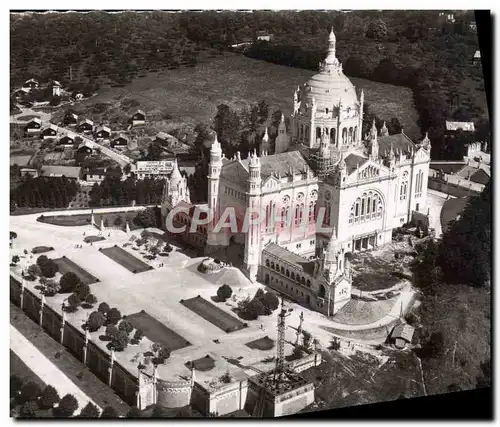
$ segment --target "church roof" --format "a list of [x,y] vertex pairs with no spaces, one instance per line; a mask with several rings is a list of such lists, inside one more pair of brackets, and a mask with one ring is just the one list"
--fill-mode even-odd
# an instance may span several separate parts
[[[303,156],[299,151],[292,151],[283,153],[259,157],[261,168],[261,177],[267,177],[273,174],[278,174],[283,177],[290,173],[291,169],[297,172],[311,169]],[[246,168],[248,171],[248,158],[244,162]]]
[[385,151],[389,152],[392,146],[394,151],[400,151],[404,153],[409,152],[411,148],[416,149],[415,145],[412,141],[407,135],[403,133],[384,136],[378,136],[377,140],[379,144],[379,153],[383,154]]
[[270,242],[264,248],[264,252],[295,265],[306,274],[312,276],[314,272],[314,262],[292,252],[287,249],[280,246],[274,243]]
[[345,159],[346,167],[347,165],[347,170],[348,174],[350,174],[355,170],[357,169],[358,165],[360,166],[364,164],[367,160],[366,158],[350,153]]

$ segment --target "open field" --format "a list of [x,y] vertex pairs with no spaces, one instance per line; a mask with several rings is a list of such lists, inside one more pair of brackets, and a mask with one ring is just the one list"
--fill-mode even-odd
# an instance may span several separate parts
[[69,259],[64,256],[53,261],[58,265],[60,273],[64,274],[70,271],[76,274],[79,278],[82,283],[88,285],[99,281],[99,279],[95,277],[91,274]]
[[188,308],[197,314],[227,333],[237,331],[245,327],[245,324],[222,310],[213,304],[199,296],[186,300],[181,300],[181,304]]
[[145,312],[139,312],[127,316],[127,320],[131,323],[134,328],[142,330],[145,336],[152,341],[166,346],[170,351],[174,351],[192,344],[167,327],[156,319]]
[[121,248],[117,246],[106,248],[101,248],[100,252],[107,256],[133,273],[139,273],[147,271],[153,268],[147,264],[130,254]]
[[[174,70],[166,70],[160,73],[151,73],[134,81],[122,88],[106,88],[90,100],[82,102],[82,107],[88,108],[97,103],[106,103],[117,105],[125,98],[131,98],[140,102],[140,107],[148,114],[167,114],[173,118],[156,124],[166,130],[179,127],[185,122],[193,124],[200,122],[211,122],[216,112],[217,105],[224,103],[237,109],[265,99],[273,109],[280,109],[287,115],[293,111],[293,89],[307,81],[316,73],[308,70],[277,65],[229,53],[222,56],[202,62],[192,68],[182,68]],[[417,122],[417,113],[414,107],[411,89],[356,78],[350,79],[358,90],[365,89],[365,101],[370,105],[370,111],[387,121],[396,116],[410,137],[421,137]]]

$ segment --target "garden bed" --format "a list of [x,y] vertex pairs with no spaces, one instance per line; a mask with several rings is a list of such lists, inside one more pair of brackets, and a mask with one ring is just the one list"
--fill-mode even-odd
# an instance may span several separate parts
[[34,247],[31,252],[34,254],[39,254],[47,252],[54,250],[54,248],[53,247],[43,246],[36,246],[38,247]]
[[250,348],[265,351],[270,350],[275,347],[274,346],[274,340],[271,339],[267,336],[247,343],[245,345]]
[[67,258],[64,255],[62,258],[58,258],[53,260],[57,265],[61,274],[65,274],[65,273],[70,271],[76,274],[82,283],[87,285],[98,282],[100,280],[82,268],[77,264]]
[[209,355],[205,355],[207,356],[186,363],[185,365],[188,369],[192,369],[193,365],[196,370],[204,372],[212,370],[215,366],[215,362],[213,358],[212,359]]
[[116,245],[112,247],[104,248],[99,249],[101,253],[107,256],[111,259],[130,271],[135,274],[154,269],[150,266],[121,248]]
[[91,243],[106,240],[105,238],[101,236],[97,236],[93,235],[94,236],[87,236],[84,238],[84,242],[87,243]]
[[186,300],[181,300],[180,303],[194,312],[198,315],[227,333],[233,332],[242,329],[247,326],[247,325],[231,315],[222,310],[203,298],[199,296]]
[[140,329],[149,340],[163,345],[171,351],[174,351],[191,345],[191,343],[156,319],[145,312],[141,311],[127,316],[126,318],[132,325],[135,329]]

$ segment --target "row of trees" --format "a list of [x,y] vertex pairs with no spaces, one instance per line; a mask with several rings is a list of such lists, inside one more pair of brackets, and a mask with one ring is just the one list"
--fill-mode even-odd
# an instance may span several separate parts
[[275,293],[270,291],[265,292],[260,287],[253,298],[248,297],[238,303],[238,315],[245,320],[255,320],[262,315],[269,315],[279,307],[279,300]]
[[78,183],[63,176],[59,178],[49,177],[38,177],[34,178],[28,175],[19,183],[16,188],[12,190],[10,195],[11,201],[11,212],[16,206],[23,207],[52,208],[66,208],[71,200],[75,197],[79,189]]
[[143,180],[137,180],[131,177],[124,181],[112,176],[108,176],[100,183],[95,183],[90,193],[89,206],[93,207],[125,205],[130,205],[134,200],[137,205],[160,204],[161,202],[164,181],[160,180],[154,180],[147,178]]

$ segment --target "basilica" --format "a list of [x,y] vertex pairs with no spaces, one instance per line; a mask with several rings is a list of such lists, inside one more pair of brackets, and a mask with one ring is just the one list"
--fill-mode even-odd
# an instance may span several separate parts
[[[370,249],[391,242],[393,229],[411,220],[415,212],[427,212],[426,199],[431,144],[427,136],[415,143],[404,133],[389,135],[385,124],[378,130],[374,122],[369,133],[362,136],[364,93],[357,90],[344,74],[336,55],[336,37],[331,30],[327,57],[320,64],[319,73],[294,91],[293,108],[288,127],[283,114],[275,142],[271,143],[267,129],[259,149],[243,159],[238,152],[232,159],[225,158],[216,136],[210,151],[207,204],[197,208],[215,213],[213,221],[183,238],[204,248],[207,253],[214,253],[219,248],[242,247],[244,271],[252,281],[257,280],[307,307],[331,316],[349,301],[351,292],[350,256],[353,252]],[[166,183],[162,211],[164,218],[178,203],[191,207],[186,180],[180,175],[176,163],[171,177]],[[226,228],[216,230],[215,223],[229,208],[235,210],[239,225],[244,222],[244,216],[248,209],[257,209],[265,213],[265,220],[243,231]],[[179,223],[189,223],[188,215],[175,217]]]

